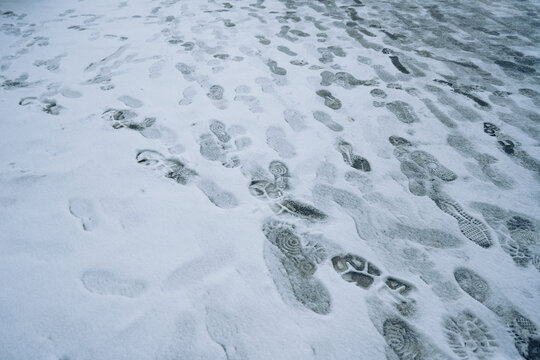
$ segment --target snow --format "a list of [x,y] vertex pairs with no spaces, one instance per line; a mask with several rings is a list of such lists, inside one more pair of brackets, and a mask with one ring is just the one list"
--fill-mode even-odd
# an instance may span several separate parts
[[3,1],[0,5],[0,300],[0,359],[161,359],[540,359],[540,279],[540,167],[538,5],[531,1],[455,3],[428,1],[243,1],[38,1]]

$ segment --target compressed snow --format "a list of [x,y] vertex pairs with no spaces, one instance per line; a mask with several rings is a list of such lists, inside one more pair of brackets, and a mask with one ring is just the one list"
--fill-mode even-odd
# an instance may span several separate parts
[[3,1],[0,5],[0,218],[0,359],[108,360],[143,359],[540,359],[540,192],[539,59],[538,4],[533,2],[337,1],[284,0],[178,1]]

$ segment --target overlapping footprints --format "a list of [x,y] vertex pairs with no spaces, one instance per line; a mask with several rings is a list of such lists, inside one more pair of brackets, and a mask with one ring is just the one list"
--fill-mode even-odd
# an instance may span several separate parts
[[387,344],[400,360],[410,359],[418,360],[429,359],[429,354],[420,340],[419,336],[413,328],[409,324],[399,317],[392,317],[385,320],[383,324],[383,335]]
[[201,178],[196,171],[190,168],[183,162],[174,158],[168,158],[156,151],[152,150],[142,150],[137,153],[136,160],[140,164],[150,168],[163,176],[171,179],[182,185],[194,184],[205,194],[212,203],[218,207],[226,209],[235,207],[239,204],[237,198],[231,193],[222,189],[216,184],[212,180]]
[[506,326],[508,331],[513,338],[515,346],[521,356],[525,359],[540,359],[540,338],[536,325],[526,317],[520,313],[500,291],[500,290],[489,285],[487,281],[473,270],[463,267],[459,267],[454,270],[454,276],[458,284],[464,292],[499,316]]
[[511,256],[516,265],[522,267],[526,267],[532,264],[540,272],[540,221],[522,213],[503,209],[495,205],[484,203],[473,203],[473,207],[479,210],[490,226],[494,229],[498,236],[499,241],[503,250]]
[[302,201],[294,199],[287,195],[289,188],[289,171],[286,165],[282,161],[274,160],[269,165],[268,170],[273,177],[273,181],[266,178],[257,178],[252,180],[249,185],[249,190],[252,195],[263,200],[271,200],[270,209],[277,215],[286,215],[310,221],[322,221],[327,219],[327,215],[323,212],[315,207]]
[[521,145],[513,138],[503,133],[499,127],[492,123],[488,122],[484,122],[483,127],[485,133],[497,139],[497,147],[522,167],[534,172],[538,176],[540,176],[540,161],[534,158],[521,148]]
[[238,156],[232,152],[232,146],[230,142],[232,138],[226,129],[226,125],[219,120],[211,119],[208,128],[211,133],[203,132],[199,137],[200,154],[206,159],[212,161],[219,161],[224,167],[233,168],[240,166],[240,160]]
[[433,192],[433,188],[439,181],[450,182],[456,180],[457,176],[454,172],[443,165],[432,155],[424,151],[414,149],[414,144],[404,138],[397,136],[391,136],[388,141],[395,147],[394,154],[400,163],[400,168],[403,174],[408,178],[409,182],[408,186],[411,193],[417,196],[424,196]]
[[317,269],[317,264],[324,260],[325,256],[323,249],[308,243],[298,234],[295,226],[281,221],[269,220],[263,226],[262,230],[265,236],[270,243],[277,248],[282,255],[280,261],[286,273],[286,277],[293,294],[297,301],[305,307],[318,314],[325,315],[330,313],[332,305],[330,294],[327,289],[314,275]]
[[394,304],[397,310],[404,316],[409,316],[415,312],[415,300],[408,297],[416,288],[411,284],[405,281],[392,276],[382,276],[382,272],[376,265],[357,255],[349,254],[335,255],[331,260],[334,270],[347,282],[353,283],[357,286],[367,290],[371,288],[373,284],[382,282],[385,284],[380,286],[378,291],[382,294],[383,291],[391,296],[391,300]]
[[459,313],[455,316],[450,316],[446,317],[443,323],[445,334],[449,345],[454,353],[464,360],[473,359],[477,359],[481,360],[488,359],[494,354],[498,344],[488,327],[483,321],[470,311],[464,310]]
[[[142,136],[149,137],[154,137],[152,131],[156,121],[156,117],[147,117],[140,121],[137,120],[138,114],[131,110],[125,109],[114,109],[112,108],[105,111],[102,115],[104,119],[111,122],[114,129],[118,129],[125,128],[133,130],[140,132]],[[159,134],[159,132],[156,128],[157,134]]]

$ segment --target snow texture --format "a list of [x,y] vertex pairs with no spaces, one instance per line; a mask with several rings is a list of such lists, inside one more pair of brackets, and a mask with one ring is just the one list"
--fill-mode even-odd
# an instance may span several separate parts
[[1,0],[0,4],[0,360],[337,359],[540,359],[540,26],[538,1],[332,0],[78,0]]

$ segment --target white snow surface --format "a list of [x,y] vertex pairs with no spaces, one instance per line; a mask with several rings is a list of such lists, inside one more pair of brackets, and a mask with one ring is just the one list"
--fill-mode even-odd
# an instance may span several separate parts
[[0,9],[0,360],[238,359],[540,359],[540,289],[540,38],[537,1],[518,1],[233,0],[120,0],[3,0]]

